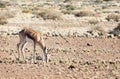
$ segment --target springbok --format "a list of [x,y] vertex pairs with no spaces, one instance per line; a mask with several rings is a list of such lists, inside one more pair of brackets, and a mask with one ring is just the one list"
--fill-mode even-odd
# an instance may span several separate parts
[[24,60],[24,55],[23,54],[25,46],[28,41],[28,39],[31,39],[33,41],[34,45],[34,51],[33,54],[34,52],[33,56],[34,54],[33,62],[35,62],[36,58],[36,53],[35,55],[36,51],[36,44],[39,44],[43,51],[44,55],[44,61],[47,62],[48,62],[47,53],[46,45],[45,45],[42,34],[30,28],[26,28],[22,29],[19,33],[20,42],[17,44],[18,52],[18,61],[20,58],[20,52],[21,50],[21,54]]

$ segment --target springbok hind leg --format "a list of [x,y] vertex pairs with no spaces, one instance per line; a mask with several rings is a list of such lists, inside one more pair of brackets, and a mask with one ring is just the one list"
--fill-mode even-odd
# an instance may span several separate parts
[[23,48],[25,42],[23,41],[17,44],[18,56],[18,60],[20,60],[21,56],[22,51],[23,52],[22,48]]
[[22,60],[25,61],[24,50],[25,47],[27,43],[27,40],[26,39],[22,42],[21,49]]
[[24,31],[20,31],[19,33],[19,37],[20,41],[17,45],[18,54],[18,58],[16,59],[20,60],[20,59],[21,55],[20,57],[22,50],[22,49],[26,40],[26,35],[22,32]]
[[24,58],[23,51],[24,53],[23,49],[26,43],[26,41],[22,41],[24,42],[21,42],[17,44],[18,56],[17,60],[20,60],[21,56],[21,53],[24,60]]

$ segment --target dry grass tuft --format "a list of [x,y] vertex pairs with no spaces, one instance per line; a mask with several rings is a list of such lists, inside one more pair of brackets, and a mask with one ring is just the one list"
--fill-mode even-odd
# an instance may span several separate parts
[[0,9],[0,14],[1,12],[0,17],[0,25],[3,25],[7,23],[7,19],[9,18],[13,18],[15,14],[14,12],[10,11],[9,10],[5,8],[6,9]]
[[106,18],[106,20],[110,21],[111,20],[118,22],[120,19],[120,14],[109,14]]
[[27,8],[23,8],[22,11],[22,13],[31,13],[33,11],[31,9]]
[[96,19],[92,19],[88,21],[90,24],[94,24],[94,25],[100,22]]
[[54,9],[45,9],[37,13],[37,17],[40,18],[41,17],[45,20],[49,19],[56,20],[62,20],[62,18],[63,14],[58,10]]
[[114,1],[112,0],[102,0],[105,1]]
[[8,24],[7,23],[7,18],[3,16],[1,17],[0,18],[0,25]]
[[114,30],[110,32],[110,34],[114,34],[115,36],[119,36],[120,34],[120,22],[117,27],[113,29]]
[[88,31],[87,32],[93,37],[106,37],[107,32],[105,31],[103,27],[99,26],[93,26],[95,27],[90,27],[92,28]]
[[95,14],[91,11],[86,11],[82,10],[84,11],[79,11],[73,14],[77,17],[81,17],[88,16],[93,16]]
[[69,4],[65,6],[66,10],[75,10],[75,6],[71,5],[73,4]]
[[0,8],[6,8],[6,4],[2,1],[0,1]]

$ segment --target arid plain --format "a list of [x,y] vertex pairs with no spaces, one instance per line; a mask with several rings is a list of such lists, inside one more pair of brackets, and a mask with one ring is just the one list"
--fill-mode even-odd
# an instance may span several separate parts
[[[12,1],[6,0],[2,0],[0,3],[0,10],[1,14],[0,15],[0,78],[3,79],[120,79],[120,0],[80,0],[82,1],[76,0],[25,0],[27,1],[22,0]],[[18,61],[17,58],[18,57],[17,44],[19,40],[18,32],[25,27],[32,28],[37,31],[42,33],[46,44],[49,58],[49,62],[47,63],[42,62],[42,52],[41,48],[37,45],[37,54],[36,63],[32,63],[33,49],[33,43],[30,39],[24,50],[25,61]]]

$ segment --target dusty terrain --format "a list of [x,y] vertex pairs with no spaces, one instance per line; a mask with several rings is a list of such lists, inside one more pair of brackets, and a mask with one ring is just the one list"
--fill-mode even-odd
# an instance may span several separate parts
[[[65,37],[64,39],[60,37],[46,37],[45,41],[47,45],[48,50],[48,54],[50,55],[49,63],[45,64],[39,59],[37,59],[37,63],[35,64],[29,63],[32,61],[27,59],[26,59],[26,62],[19,62],[16,60],[17,52],[16,44],[17,44],[19,40],[17,35],[15,36],[13,36],[1,37],[0,44],[0,73],[1,79],[119,79],[120,77],[120,39],[114,38],[95,38],[75,37]],[[32,53],[32,42],[30,41],[27,46],[25,50],[26,52],[25,51],[26,58],[29,57]],[[41,55],[42,53],[38,46],[37,49],[37,54]]]
[[[120,0],[0,0],[0,79],[120,79]],[[18,54],[17,48],[16,46],[19,41],[18,32],[24,27],[28,27],[32,28],[37,31],[43,33],[49,57],[49,61],[47,64],[42,62],[42,50],[37,45],[37,51],[36,56],[37,54],[36,62],[32,64],[33,52],[33,42],[30,40],[25,49],[24,48],[25,61],[20,60],[20,61],[17,60]]]

